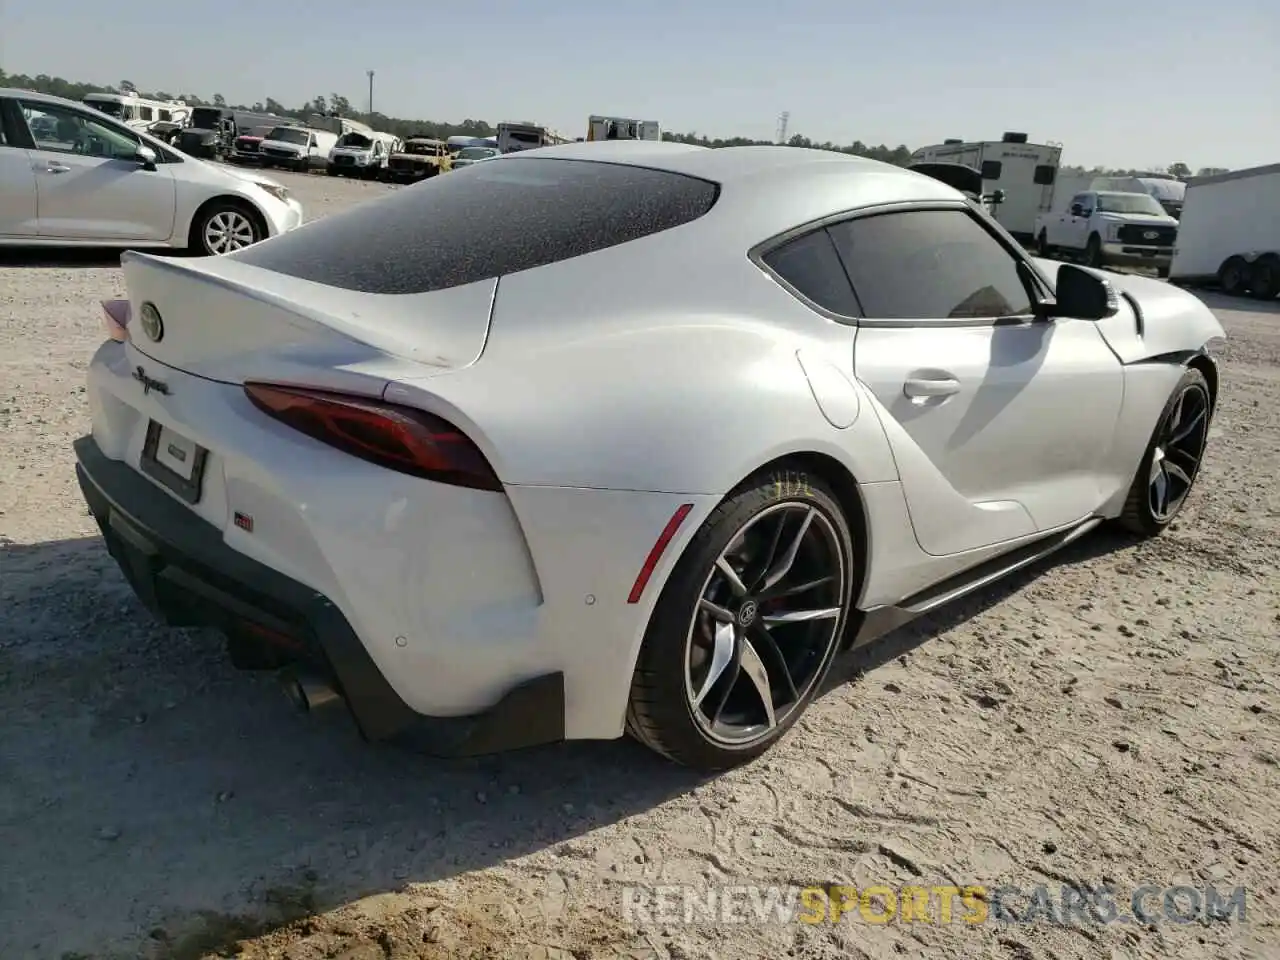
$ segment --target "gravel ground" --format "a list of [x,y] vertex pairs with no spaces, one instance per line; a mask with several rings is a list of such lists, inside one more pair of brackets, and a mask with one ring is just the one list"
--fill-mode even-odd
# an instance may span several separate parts
[[[1139,957],[1220,958],[1277,956],[1280,755],[1277,572],[1280,540],[1280,309],[1209,297],[1230,335],[1224,401],[1198,491],[1175,529],[1145,545],[1100,533],[1050,563],[899,633],[838,669],[838,680],[783,745],[751,767],[706,781],[664,764],[628,741],[569,745],[461,762],[438,762],[359,742],[346,717],[296,715],[271,678],[234,672],[211,635],[157,627],[134,599],[101,544],[74,482],[70,442],[89,427],[82,377],[99,335],[96,301],[124,290],[112,259],[0,255],[0,686],[0,958],[252,958],[577,957]],[[1124,913],[1129,891],[1144,884],[1247,887],[1247,923],[868,923],[855,911],[837,924],[648,921],[624,915],[623,887],[836,884],[1058,885],[1112,882]],[[392,188],[285,176],[317,217]]]

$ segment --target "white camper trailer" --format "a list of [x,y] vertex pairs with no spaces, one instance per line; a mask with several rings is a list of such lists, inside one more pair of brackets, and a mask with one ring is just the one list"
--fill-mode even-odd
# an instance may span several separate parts
[[193,109],[182,100],[155,100],[142,97],[135,92],[117,93],[89,93],[82,99],[84,104],[138,129],[148,130],[156,123],[173,123],[181,127],[189,124]]
[[1032,239],[1036,217],[1051,209],[1062,147],[1057,144],[1030,144],[1025,133],[1008,132],[998,141],[967,142],[955,139],[919,149],[912,154],[911,163],[931,162],[960,163],[980,171],[983,182],[982,194],[991,194],[998,189],[1004,192],[1004,200],[995,207],[995,217],[1009,233],[1021,240]]

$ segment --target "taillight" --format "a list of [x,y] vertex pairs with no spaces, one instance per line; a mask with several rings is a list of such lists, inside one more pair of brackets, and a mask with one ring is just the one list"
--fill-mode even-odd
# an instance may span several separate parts
[[415,409],[365,398],[300,387],[252,382],[243,385],[247,397],[266,414],[319,441],[386,468],[443,483],[483,490],[502,490],[501,483],[481,451],[465,434],[443,419]]
[[127,327],[130,316],[130,303],[127,299],[102,300],[104,333],[112,340],[118,342],[124,342],[127,338]]

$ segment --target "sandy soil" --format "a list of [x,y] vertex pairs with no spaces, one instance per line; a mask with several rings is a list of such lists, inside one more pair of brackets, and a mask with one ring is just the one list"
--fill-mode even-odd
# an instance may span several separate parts
[[[664,764],[629,742],[570,745],[466,762],[440,762],[361,744],[345,717],[296,715],[270,678],[233,672],[212,636],[157,627],[133,598],[102,546],[74,483],[70,442],[88,428],[82,376],[99,336],[96,301],[123,290],[110,259],[0,255],[0,834],[0,958],[194,958],[657,957],[1139,957],[1220,958],[1280,956],[1275,865],[1280,862],[1280,665],[1277,587],[1280,529],[1280,310],[1210,297],[1231,336],[1223,405],[1199,489],[1177,528],[1143,546],[1103,533],[1027,575],[898,634],[839,669],[839,680],[779,749],[749,768],[706,781]],[[624,885],[877,884],[1113,883],[1122,893],[1146,883],[1247,886],[1247,924],[868,924],[854,915],[837,924],[630,922],[621,909]],[[323,215],[391,188],[290,177],[312,215]]]

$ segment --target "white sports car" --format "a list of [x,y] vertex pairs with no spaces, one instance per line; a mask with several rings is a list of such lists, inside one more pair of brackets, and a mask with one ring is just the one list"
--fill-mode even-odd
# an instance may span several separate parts
[[111,550],[142,599],[171,623],[221,626],[238,665],[289,668],[299,702],[344,701],[367,739],[412,738],[438,753],[477,753],[562,739],[634,736],[673,760],[711,770],[755,757],[781,736],[813,697],[838,650],[861,643],[1069,543],[1108,519],[1154,536],[1178,513],[1198,475],[1219,383],[1210,348],[1224,333],[1212,313],[1191,295],[1158,281],[1033,260],[961,192],[918,173],[835,153],[782,147],[706,149],[667,143],[568,144],[474,165],[226,256],[191,261],[126,254],[127,301],[108,305],[108,339],[90,364],[92,434],[76,441],[79,483]]

